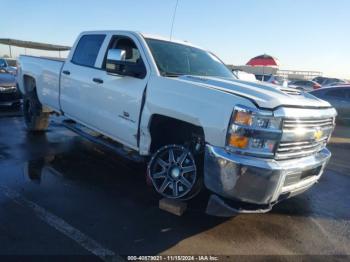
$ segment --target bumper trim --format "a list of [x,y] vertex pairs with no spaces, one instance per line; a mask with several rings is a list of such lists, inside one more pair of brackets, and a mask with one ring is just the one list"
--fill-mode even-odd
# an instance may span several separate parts
[[[325,148],[314,155],[301,158],[279,161],[272,159],[268,159],[258,158],[235,154],[229,152],[222,148],[208,145],[206,147],[204,170],[204,178],[205,186],[211,191],[224,198],[257,205],[270,205],[278,201],[279,197],[286,194],[293,196],[302,192],[309,188],[319,180],[330,157],[331,153]],[[287,175],[302,173],[316,168],[320,168],[318,174],[308,177],[288,186],[284,186]]]
[[272,208],[272,204],[271,206],[270,204],[268,208],[260,207],[262,208],[256,207],[256,209],[247,209],[227,204],[223,199],[216,195],[212,194],[209,198],[209,200],[206,209],[206,214],[213,216],[224,217],[231,217],[235,216],[239,214],[244,214],[261,213],[265,213],[269,212]]

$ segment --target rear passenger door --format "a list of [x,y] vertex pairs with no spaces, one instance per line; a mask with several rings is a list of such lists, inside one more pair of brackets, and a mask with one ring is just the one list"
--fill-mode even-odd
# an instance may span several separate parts
[[101,48],[106,38],[106,34],[85,34],[80,37],[72,55],[66,61],[62,70],[60,97],[61,108],[67,116],[80,122],[90,127],[94,127],[94,118],[98,117],[99,106],[94,102],[93,98],[99,91],[100,87],[93,81],[92,76],[101,70],[95,66]]

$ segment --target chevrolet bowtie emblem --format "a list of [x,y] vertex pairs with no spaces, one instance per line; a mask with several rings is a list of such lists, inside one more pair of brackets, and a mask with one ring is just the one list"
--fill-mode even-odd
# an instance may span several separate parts
[[323,135],[323,131],[320,129],[319,129],[315,131],[314,135],[314,139],[316,140],[320,140],[321,139]]

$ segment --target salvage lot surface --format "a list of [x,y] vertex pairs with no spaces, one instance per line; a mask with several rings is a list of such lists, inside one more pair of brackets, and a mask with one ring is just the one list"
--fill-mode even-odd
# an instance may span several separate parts
[[285,201],[274,207],[270,213],[264,214],[242,215],[228,219],[217,218],[206,216],[198,203],[190,203],[189,209],[182,218],[174,216],[158,209],[157,199],[145,185],[145,172],[142,167],[126,161],[57,124],[52,123],[48,132],[37,135],[30,135],[26,133],[22,117],[16,114],[0,113],[0,255],[9,255],[94,254],[102,257],[106,254],[134,255],[139,254],[151,255],[158,254],[230,255],[239,254],[300,254],[322,255],[327,254],[350,255],[350,157],[350,127],[337,127],[330,149],[334,155],[320,183],[304,194]]

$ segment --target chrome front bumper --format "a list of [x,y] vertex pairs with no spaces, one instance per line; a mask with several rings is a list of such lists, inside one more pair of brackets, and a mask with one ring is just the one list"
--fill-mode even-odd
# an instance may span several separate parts
[[[222,199],[227,199],[266,207],[262,209],[257,208],[257,212],[261,212],[268,211],[274,203],[278,202],[282,198],[287,198],[303,192],[309,188],[319,180],[327,163],[330,158],[331,154],[326,148],[314,155],[302,158],[279,161],[272,159],[257,158],[231,153],[222,148],[207,145],[206,148],[204,170],[204,179],[206,187],[215,194]],[[245,210],[232,208],[234,212],[245,212]]]

